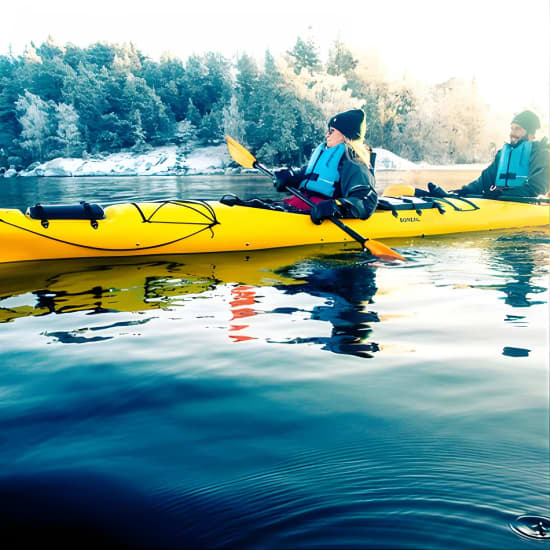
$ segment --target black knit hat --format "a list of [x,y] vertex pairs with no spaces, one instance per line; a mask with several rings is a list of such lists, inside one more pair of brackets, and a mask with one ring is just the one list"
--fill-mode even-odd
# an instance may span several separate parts
[[537,129],[540,128],[540,121],[537,115],[531,111],[526,110],[516,115],[511,122],[517,124],[526,130],[528,134],[534,135]]
[[364,112],[358,108],[334,115],[328,122],[328,126],[338,130],[350,140],[356,140],[364,138],[366,130],[366,117]]

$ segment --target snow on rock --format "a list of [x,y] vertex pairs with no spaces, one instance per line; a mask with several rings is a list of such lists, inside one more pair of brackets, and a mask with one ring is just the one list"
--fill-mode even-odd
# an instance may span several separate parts
[[10,169],[6,170],[3,176],[6,178],[14,177],[18,175],[17,171],[13,168],[8,168]]
[[124,176],[135,175],[165,175],[185,172],[183,163],[178,155],[176,146],[166,146],[154,149],[149,152],[141,154],[130,152],[121,152],[89,159],[67,158],[57,158],[38,165],[32,169],[20,172],[20,176],[93,176],[116,175]]
[[226,144],[222,144],[217,146],[211,146],[197,149],[192,152],[186,157],[185,162],[187,169],[187,174],[211,174],[218,173],[223,174],[225,168],[231,161]]
[[[3,176],[8,177],[17,175],[24,176],[66,176],[70,177],[85,176],[126,176],[199,175],[226,174],[247,172],[243,169],[230,167],[231,160],[225,144],[202,147],[185,154],[175,145],[159,147],[145,153],[123,152],[83,159],[79,158],[57,158],[40,164],[36,163],[18,173],[9,169]],[[420,169],[421,166],[400,157],[384,149],[376,148],[376,170],[409,170]]]
[[71,158],[57,158],[35,167],[30,175],[53,176],[69,176],[81,166],[83,162],[83,159]]
[[376,153],[375,166],[375,171],[388,170],[412,170],[419,169],[420,166],[389,151],[382,148],[373,148],[373,152]]

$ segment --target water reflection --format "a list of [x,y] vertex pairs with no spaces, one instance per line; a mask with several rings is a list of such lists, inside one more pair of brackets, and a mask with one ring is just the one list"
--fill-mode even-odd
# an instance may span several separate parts
[[[362,357],[370,357],[380,349],[378,343],[368,340],[372,331],[371,324],[379,321],[378,313],[366,309],[372,302],[377,290],[375,282],[375,268],[370,265],[362,254],[346,254],[345,256],[336,255],[293,267],[294,272],[299,271],[304,283],[299,287],[278,287],[285,293],[291,295],[303,292],[323,299],[323,305],[315,306],[311,315],[312,319],[327,322],[332,326],[330,336],[318,336],[305,338],[295,337],[287,343],[312,343],[321,344],[325,350],[340,354],[346,354]],[[277,309],[273,312],[291,314],[300,310],[296,308],[287,308],[283,310]]]
[[231,289],[232,300],[230,302],[232,316],[229,329],[230,333],[230,338],[235,342],[241,342],[256,339],[256,337],[247,335],[241,331],[248,329],[249,325],[245,323],[245,319],[256,315],[256,310],[252,307],[256,302],[256,288],[248,285],[240,285]]
[[509,272],[511,280],[507,281],[501,288],[505,295],[504,302],[514,308],[528,307],[533,305],[546,303],[545,299],[540,299],[532,297],[545,292],[547,288],[539,285],[532,280],[541,276],[541,270],[548,262],[547,246],[550,242],[549,238],[542,233],[529,234],[501,235],[495,242],[495,246],[490,249],[492,260],[500,272]]
[[[368,262],[370,258],[350,245],[331,245],[320,247],[305,247],[249,253],[207,254],[182,257],[130,258],[36,262],[0,265],[0,322],[12,322],[20,318],[79,312],[95,315],[123,312],[143,312],[164,309],[175,310],[204,294],[222,310],[218,315],[229,315],[228,336],[235,343],[259,339],[250,321],[257,315],[292,315],[300,311],[306,319],[322,322],[324,329],[329,326],[329,336],[293,333],[283,343],[313,343],[335,353],[369,357],[379,349],[378,343],[371,341],[372,324],[379,321],[378,314],[368,309],[377,290],[375,282],[375,267]],[[137,320],[125,320],[106,326],[79,327],[73,330],[44,332],[44,336],[61,343],[89,343],[111,339],[113,326],[128,327]],[[284,305],[274,308],[270,298],[264,296],[260,290],[265,285],[281,295]],[[280,330],[267,318],[269,329],[264,339],[268,342],[279,343]],[[294,297],[300,292],[305,298],[303,307],[296,307]],[[229,303],[222,297],[211,294],[216,289],[229,293]],[[294,330],[304,330],[301,325],[295,325]],[[150,317],[139,322],[148,322]]]
[[[533,235],[524,237],[518,244],[517,237],[503,236],[496,241],[498,245],[494,250],[494,259],[501,264],[501,268],[511,268],[512,280],[506,282],[503,288],[505,295],[504,301],[508,305],[515,308],[522,308],[546,303],[546,299],[532,298],[546,292],[547,288],[533,282],[534,278],[540,276],[541,268],[548,264],[548,256],[544,251],[543,243],[549,244],[549,239]],[[505,356],[517,358],[522,357],[528,357],[532,350],[527,348],[504,346],[502,353]],[[513,316],[507,315],[506,321],[516,324],[523,321],[523,316]]]
[[[375,326],[380,320],[374,298],[377,292],[377,264],[350,243],[242,253],[208,254],[180,256],[28,262],[0,265],[0,323],[28,317],[79,312],[94,316],[121,312],[140,313],[164,310],[172,312],[171,316],[210,333],[222,326],[230,342],[238,343],[257,341],[278,344],[307,344],[337,354],[366,358],[374,357],[383,345],[375,336]],[[548,244],[550,240],[544,231],[479,236],[482,261],[475,275],[477,283],[471,284],[471,275],[462,266],[454,272],[446,267],[451,259],[441,254],[457,243],[457,236],[421,241],[424,252],[432,245],[437,251],[437,272],[445,283],[455,285],[461,278],[469,287],[488,289],[504,294],[504,303],[516,310],[505,312],[505,323],[520,327],[529,323],[522,308],[547,303],[541,276],[547,273]],[[41,334],[59,343],[92,343],[111,339],[136,323],[136,317],[123,319],[111,317],[71,327],[66,331],[53,329]],[[531,346],[510,346],[508,342],[502,354],[514,357],[527,357]],[[148,315],[139,322],[148,322],[157,317]],[[422,265],[421,259],[406,268]],[[466,237],[470,247],[472,237]]]
[[239,285],[233,291],[235,302],[230,307],[240,309],[246,299],[247,287],[283,284],[288,287],[301,283],[301,279],[283,273],[282,267],[291,266],[304,260],[310,256],[345,249],[344,245],[326,245],[315,247],[300,247],[265,251],[169,256],[138,258],[93,259],[31,262],[0,264],[0,323],[11,321],[22,317],[69,313],[79,311],[95,314],[110,312],[134,312],[167,308],[180,304],[182,296],[197,295],[213,290],[222,284],[234,284]]
[[93,261],[32,262],[20,264],[7,264],[0,267],[0,322],[7,322],[23,317],[84,311],[90,314],[124,311],[133,312],[161,308],[169,304],[174,297],[190,293],[200,293],[215,286],[215,280],[206,270],[204,276],[188,273],[184,265],[167,260],[137,261],[122,261],[110,264]]

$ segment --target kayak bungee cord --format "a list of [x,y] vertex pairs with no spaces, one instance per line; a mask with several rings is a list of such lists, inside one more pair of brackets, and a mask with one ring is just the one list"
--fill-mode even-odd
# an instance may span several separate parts
[[[140,208],[136,203],[131,203],[141,215],[143,223],[173,224],[180,225],[199,225],[204,226],[199,229],[187,235],[168,241],[152,245],[135,248],[115,248],[99,247],[73,242],[48,235],[23,227],[0,218],[0,223],[10,226],[15,228],[50,240],[77,247],[92,250],[111,252],[129,252],[137,250],[151,250],[157,248],[161,248],[184,240],[190,238],[207,230],[211,230],[211,238],[215,237],[211,227],[221,224],[216,217],[214,209],[208,204],[202,201],[163,201],[147,219]],[[203,216],[209,223],[191,222],[163,221],[152,220],[153,216],[166,204],[171,204],[189,209]],[[195,207],[189,205],[199,205],[204,206],[209,215]]]
[[207,219],[209,219],[205,213],[198,209],[191,206],[192,205],[199,205],[206,209],[210,216],[212,222],[210,227],[219,224],[219,223],[216,217],[214,208],[207,202],[199,200],[187,200],[183,201],[167,200],[160,201],[154,201],[153,203],[159,203],[159,205],[148,218],[143,213],[138,203],[130,203],[139,211],[144,223],[164,223],[169,224],[169,223],[193,225],[197,225],[197,222],[177,222],[157,221],[152,219],[163,207],[169,204],[177,206],[181,206],[193,211],[201,215]]

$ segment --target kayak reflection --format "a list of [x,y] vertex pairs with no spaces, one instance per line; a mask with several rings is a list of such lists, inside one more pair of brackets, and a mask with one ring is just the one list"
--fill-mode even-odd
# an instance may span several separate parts
[[[236,344],[259,339],[275,343],[285,336],[284,343],[312,343],[332,352],[367,357],[379,350],[378,343],[370,342],[371,324],[379,321],[377,313],[367,310],[376,291],[375,268],[368,265],[372,258],[352,244],[340,244],[239,253],[209,254],[139,258],[95,259],[13,263],[0,266],[0,322],[13,322],[22,318],[81,312],[91,315],[122,312],[140,312],[163,309],[173,311],[197,296],[207,294],[216,304],[220,320],[227,318],[226,328],[229,339]],[[314,330],[329,330],[329,336],[305,336],[279,329],[275,317],[299,311],[295,297],[300,292],[304,297],[304,318],[323,322],[323,329],[313,322]],[[91,323],[84,336],[79,328],[68,332],[56,332],[52,323],[48,335],[63,343],[81,343],[98,342],[111,337],[105,326]],[[150,319],[130,320],[124,318],[122,324],[145,322]],[[179,313],[178,318],[192,319],[187,315]],[[262,334],[262,326],[268,329]]]
[[249,255],[242,253],[210,254],[179,256],[163,256],[144,258],[93,259],[4,264],[0,266],[0,322],[7,322],[23,317],[66,313],[80,311],[96,314],[106,312],[132,312],[168,308],[184,295],[199,294],[213,289],[221,283],[245,283],[259,286],[283,281],[272,269],[304,257],[297,252],[291,255],[283,249],[273,254],[256,253]]
[[91,259],[13,263],[0,265],[0,322],[8,322],[25,317],[67,313],[79,311],[94,314],[108,312],[133,312],[168,308],[178,303],[182,296],[203,293],[223,284],[262,286],[278,284],[292,285],[302,283],[299,279],[276,272],[282,267],[292,265],[313,255],[346,248],[338,245],[312,247],[300,247],[245,253],[241,252],[176,256],[162,256],[143,258]]

